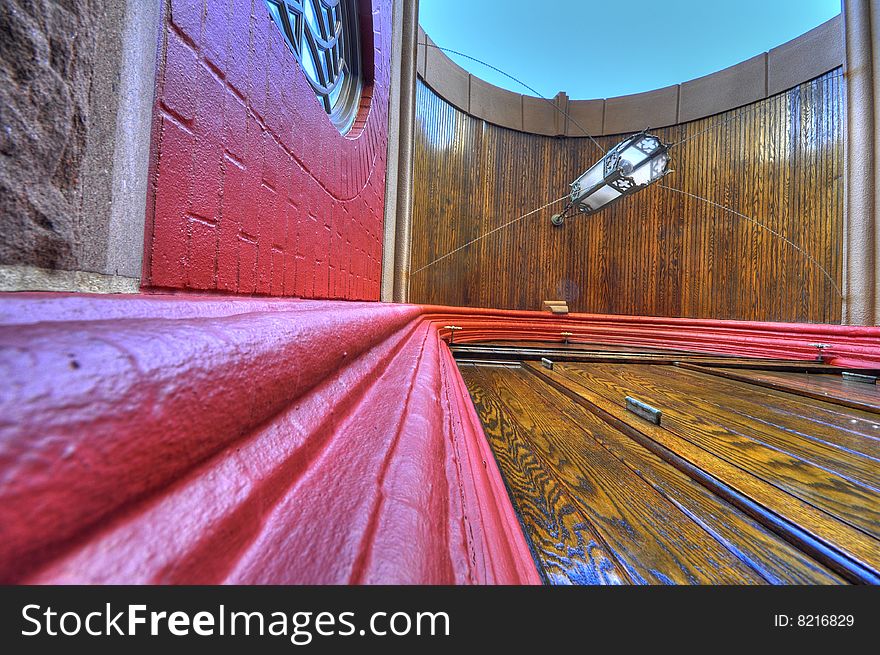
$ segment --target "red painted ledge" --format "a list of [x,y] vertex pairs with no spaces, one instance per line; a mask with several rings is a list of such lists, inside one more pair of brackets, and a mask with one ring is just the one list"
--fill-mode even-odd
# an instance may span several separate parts
[[92,296],[53,294],[0,294],[0,368],[6,382],[0,391],[0,581],[8,583],[460,583],[505,584],[539,583],[539,577],[469,397],[443,338],[445,325],[460,325],[455,340],[508,339],[561,340],[560,331],[574,332],[574,340],[654,346],[760,357],[815,358],[814,342],[829,343],[829,361],[849,366],[880,367],[880,329],[587,315],[554,316],[540,313],[360,303],[180,296]]
[[759,358],[779,358],[815,361],[818,351],[814,344],[821,343],[829,346],[824,352],[825,361],[834,365],[858,368],[880,368],[880,328],[818,324],[800,324],[588,314],[570,314],[563,317],[541,312],[423,306],[424,315],[446,336],[444,326],[454,324],[463,329],[455,333],[455,341],[460,343],[490,340],[514,340],[563,341],[561,332],[572,332],[571,341],[653,347]]
[[540,581],[479,425],[464,409],[470,404],[445,345],[415,305],[152,296],[111,297],[19,293],[0,297],[0,366],[7,381],[0,396],[0,581],[18,583],[321,583],[521,584]]

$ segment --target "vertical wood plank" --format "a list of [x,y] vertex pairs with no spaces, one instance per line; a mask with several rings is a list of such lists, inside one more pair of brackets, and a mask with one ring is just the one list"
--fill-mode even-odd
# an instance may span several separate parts
[[[548,217],[562,208],[562,203],[517,222],[419,271],[424,266],[476,238],[566,193],[571,182],[602,155],[589,139],[538,136],[498,127],[459,111],[418,82],[411,294],[412,302],[517,309],[539,309],[544,299],[566,299],[572,311],[702,318],[835,323],[841,321],[841,298],[822,272],[794,248],[750,222],[711,205],[655,185],[598,214],[569,219],[563,228],[553,228]],[[686,141],[672,150],[674,173],[662,183],[703,197],[742,213],[790,239],[827,269],[839,287],[841,282],[843,212],[842,115],[844,99],[839,69],[777,96],[715,116],[655,131],[667,142]],[[603,149],[615,145],[621,137],[597,137]]]

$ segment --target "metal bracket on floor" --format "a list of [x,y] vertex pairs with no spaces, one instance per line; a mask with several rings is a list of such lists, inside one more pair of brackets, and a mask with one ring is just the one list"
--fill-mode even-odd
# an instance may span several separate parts
[[549,359],[545,358],[541,358],[541,363],[544,368],[551,370],[553,370],[554,366],[554,362]]
[[449,336],[449,344],[452,345],[454,340],[454,335],[455,331],[463,330],[463,328],[458,326],[452,325],[448,325],[443,328],[450,331]]
[[632,397],[626,396],[626,409],[640,417],[656,425],[660,425],[662,415],[662,411]]
[[811,346],[818,349],[818,353],[816,361],[824,363],[824,350],[833,347],[829,344],[817,343],[812,343]]
[[847,372],[842,372],[842,378],[847,381],[857,382],[861,383],[870,384],[876,384],[878,378],[876,376],[857,373]]

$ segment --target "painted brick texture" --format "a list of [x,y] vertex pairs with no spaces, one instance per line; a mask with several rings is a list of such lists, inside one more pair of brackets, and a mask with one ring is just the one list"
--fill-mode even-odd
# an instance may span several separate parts
[[340,135],[321,108],[307,80],[270,17],[263,0],[166,0],[154,115],[154,147],[147,217],[143,287],[309,298],[372,300],[379,299],[390,67],[391,0],[365,0],[372,20],[373,60],[375,67],[356,126],[347,136]]

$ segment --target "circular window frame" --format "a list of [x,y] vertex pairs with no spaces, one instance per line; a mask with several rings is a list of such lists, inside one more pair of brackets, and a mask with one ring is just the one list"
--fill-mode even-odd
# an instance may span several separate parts
[[[361,42],[360,12],[357,0],[265,0],[271,17],[279,29],[314,92],[319,103],[333,124],[342,135],[347,135],[354,125],[360,109],[365,86]],[[335,25],[329,24],[335,15]],[[310,7],[312,16],[306,15]]]

